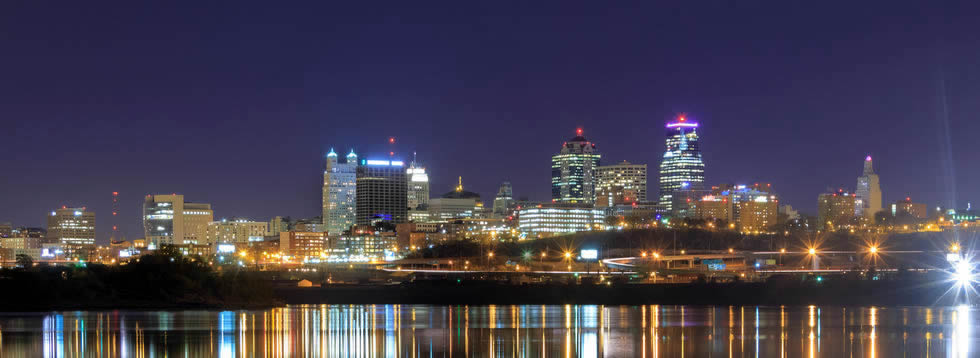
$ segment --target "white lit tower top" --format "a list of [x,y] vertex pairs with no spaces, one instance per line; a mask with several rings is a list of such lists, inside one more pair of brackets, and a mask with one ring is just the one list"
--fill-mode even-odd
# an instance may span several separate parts
[[666,147],[660,167],[659,181],[660,185],[659,202],[665,212],[671,212],[674,191],[701,188],[704,182],[704,166],[699,144],[698,129],[699,125],[696,121],[689,120],[685,114],[677,115],[676,120],[666,123]]
[[415,209],[422,205],[428,204],[430,192],[429,183],[429,179],[425,169],[418,164],[416,158],[414,158],[409,167],[406,171],[408,176],[407,185],[407,201],[409,209]]

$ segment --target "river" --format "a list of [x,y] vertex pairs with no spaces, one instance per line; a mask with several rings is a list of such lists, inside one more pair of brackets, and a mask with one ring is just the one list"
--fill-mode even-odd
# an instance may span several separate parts
[[336,357],[777,357],[978,357],[977,337],[978,309],[966,306],[954,307],[675,306],[528,305],[500,306],[365,305],[304,305],[262,310],[226,311],[213,310],[169,311],[74,311],[0,314],[0,356],[5,357]]

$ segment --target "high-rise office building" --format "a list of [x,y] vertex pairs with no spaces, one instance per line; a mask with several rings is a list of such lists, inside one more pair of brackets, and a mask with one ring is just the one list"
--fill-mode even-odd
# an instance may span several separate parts
[[878,175],[874,173],[871,156],[870,155],[865,158],[862,176],[858,177],[857,182],[855,204],[855,215],[861,217],[873,220],[876,213],[882,210],[882,197]]
[[356,170],[356,225],[371,225],[377,222],[395,224],[407,222],[407,174],[405,170],[403,161],[391,160],[362,160]]
[[672,198],[675,191],[691,188],[696,189],[702,187],[704,180],[704,166],[699,144],[699,137],[697,131],[699,124],[688,120],[685,115],[679,115],[675,121],[666,124],[666,147],[660,167],[659,180],[659,204],[663,212],[670,213],[673,205]]
[[205,241],[207,225],[213,221],[213,213],[210,204],[185,202],[183,195],[173,194],[165,194],[163,195],[146,195],[143,206],[143,222],[145,239],[147,244],[157,248],[162,245],[200,244]]
[[844,192],[842,189],[835,193],[823,193],[818,196],[818,220],[817,225],[818,229],[831,231],[836,229],[849,227],[856,224],[856,194]]
[[82,208],[73,208],[61,207],[63,208],[52,211],[47,218],[47,232],[46,237],[48,242],[53,243],[73,245],[94,245],[96,236],[95,232],[96,220],[95,213]]
[[339,162],[337,155],[332,148],[327,155],[326,168],[324,173],[323,194],[323,207],[322,220],[329,236],[338,236],[355,224],[357,199],[356,180],[357,176],[358,158],[352,149],[343,163]]
[[645,202],[647,199],[647,164],[632,164],[624,160],[622,163],[611,165],[600,166],[597,170],[598,181],[597,192],[597,206],[609,206],[627,204],[638,202]]
[[510,215],[514,204],[513,192],[511,183],[508,181],[504,181],[499,188],[493,203],[493,212],[495,216],[501,217]]
[[424,167],[419,167],[414,160],[407,170],[408,179],[407,186],[407,201],[409,209],[416,209],[420,206],[428,204],[430,197],[429,179]]
[[576,136],[564,143],[560,152],[552,157],[552,201],[560,203],[581,203],[590,204],[594,203],[596,196],[596,170],[599,166],[601,156],[598,152],[594,143],[589,142],[583,135],[583,131],[580,127],[576,132]]

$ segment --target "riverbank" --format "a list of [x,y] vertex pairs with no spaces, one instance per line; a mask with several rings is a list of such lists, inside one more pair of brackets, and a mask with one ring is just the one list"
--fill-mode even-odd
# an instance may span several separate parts
[[949,286],[945,284],[910,284],[897,281],[848,281],[816,283],[715,283],[583,285],[545,284],[519,285],[473,282],[412,283],[397,285],[336,285],[321,287],[275,289],[276,296],[287,304],[442,304],[448,305],[467,304],[591,304],[624,305],[662,304],[707,305],[903,305],[924,306],[942,304],[955,304],[952,295],[943,296]]

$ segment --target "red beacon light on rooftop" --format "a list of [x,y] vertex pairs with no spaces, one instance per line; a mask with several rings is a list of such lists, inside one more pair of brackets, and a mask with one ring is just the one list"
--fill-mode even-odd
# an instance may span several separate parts
[[578,128],[576,129],[576,133],[578,136],[582,136],[583,132],[583,129],[582,128]]

